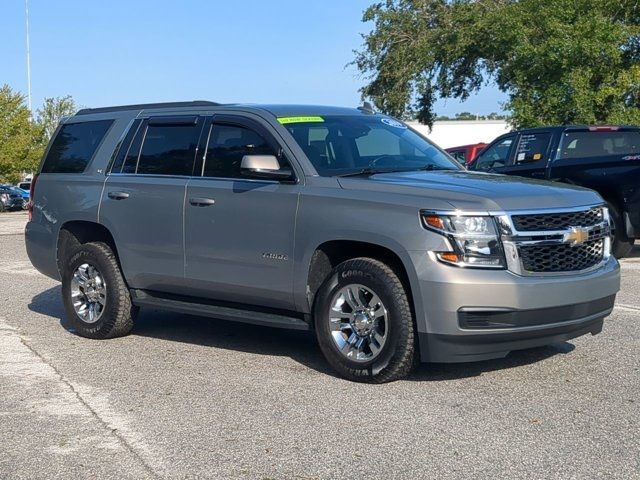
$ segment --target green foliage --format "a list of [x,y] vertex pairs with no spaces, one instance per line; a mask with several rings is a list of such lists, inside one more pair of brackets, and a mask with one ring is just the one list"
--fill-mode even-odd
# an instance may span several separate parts
[[356,54],[355,65],[368,77],[368,83],[362,90],[363,96],[370,99],[384,112],[401,117],[414,116],[430,126],[434,119],[433,106],[437,97],[465,99],[484,85],[494,83],[510,97],[505,107],[511,112],[511,121],[517,128],[553,124],[584,123],[640,123],[640,3],[631,0],[387,0],[373,5],[365,11],[363,20],[375,22],[373,31],[364,37],[364,48]]
[[36,123],[31,120],[30,113],[25,103],[25,97],[11,89],[7,84],[0,88],[0,181],[14,183],[20,180],[21,172],[35,170],[44,149],[42,130]]
[[48,141],[55,131],[61,119],[64,117],[73,115],[77,110],[75,102],[71,96],[69,95],[62,97],[51,97],[45,98],[42,108],[37,110],[37,122],[43,130],[44,137],[48,143]]
[[8,182],[14,184],[20,180],[23,173],[35,171],[43,154],[47,144],[62,117],[75,114],[76,109],[75,102],[71,96],[52,98],[46,98],[42,107],[37,112],[37,120],[33,120],[25,103],[25,96],[14,91],[7,85],[3,85],[0,89],[0,183]]

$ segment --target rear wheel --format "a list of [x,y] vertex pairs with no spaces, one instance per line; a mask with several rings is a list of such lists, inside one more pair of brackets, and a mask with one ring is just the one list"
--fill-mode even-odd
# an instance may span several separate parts
[[622,258],[628,255],[631,251],[634,245],[634,239],[630,239],[627,235],[624,220],[620,212],[615,206],[608,202],[607,205],[612,223],[612,253],[617,258]]
[[413,317],[408,298],[403,285],[396,273],[387,265],[377,260],[368,258],[356,258],[342,263],[335,268],[321,287],[316,297],[314,312],[315,330],[319,345],[326,359],[340,375],[350,380],[374,383],[388,382],[402,378],[410,372],[417,357],[416,338]]
[[84,337],[98,339],[112,338],[127,335],[131,330],[138,309],[132,305],[130,295],[115,256],[109,246],[101,242],[93,242],[79,245],[66,262],[62,274],[62,292],[67,318],[78,334]]

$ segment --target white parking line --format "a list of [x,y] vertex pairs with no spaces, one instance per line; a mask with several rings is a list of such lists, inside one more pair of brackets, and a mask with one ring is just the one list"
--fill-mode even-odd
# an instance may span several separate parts
[[625,311],[629,311],[633,312],[640,313],[640,307],[637,307],[629,305],[620,304],[616,304],[614,308],[619,309]]
[[[62,419],[71,431],[91,431],[86,438],[73,433],[74,441],[62,447],[53,443],[45,448],[45,453],[53,455],[81,454],[88,449],[102,451],[108,456],[112,452],[130,452],[143,466],[147,472],[155,476],[158,469],[165,468],[161,458],[157,456],[155,450],[148,446],[144,438],[136,433],[130,425],[128,419],[113,408],[105,394],[89,386],[70,382],[39,354],[17,330],[0,317],[0,386],[4,392],[0,402],[0,412],[4,415],[16,419],[32,416],[32,421],[39,421],[40,417],[50,417]],[[95,426],[90,429],[85,426],[91,423]]]

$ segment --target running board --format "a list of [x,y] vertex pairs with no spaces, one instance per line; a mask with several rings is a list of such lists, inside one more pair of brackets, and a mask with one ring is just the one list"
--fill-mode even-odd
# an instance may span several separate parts
[[210,317],[226,320],[271,327],[298,330],[309,330],[309,324],[299,317],[264,311],[257,311],[233,306],[223,306],[207,300],[197,301],[191,297],[180,298],[176,296],[136,289],[131,289],[132,301],[135,306],[155,308],[185,314]]

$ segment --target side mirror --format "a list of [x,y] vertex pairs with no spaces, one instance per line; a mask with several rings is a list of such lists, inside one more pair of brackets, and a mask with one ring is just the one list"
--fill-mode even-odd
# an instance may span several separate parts
[[281,169],[278,161],[276,157],[272,155],[246,155],[242,157],[241,166],[241,174],[248,177],[255,178],[277,180],[288,180],[292,178],[292,171],[288,169]]

